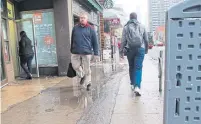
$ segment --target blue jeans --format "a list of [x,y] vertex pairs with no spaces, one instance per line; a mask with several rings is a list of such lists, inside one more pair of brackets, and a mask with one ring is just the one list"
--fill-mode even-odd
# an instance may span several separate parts
[[30,75],[32,72],[32,61],[34,57],[34,54],[29,54],[31,55],[26,55],[20,56],[20,63],[22,68],[25,72],[27,74],[27,78],[28,77],[32,76]]
[[129,72],[130,76],[131,84],[132,85],[135,87],[141,88],[142,74],[142,70],[143,64],[145,53],[145,48],[140,48],[133,50],[129,50],[127,54],[128,61],[129,65]]

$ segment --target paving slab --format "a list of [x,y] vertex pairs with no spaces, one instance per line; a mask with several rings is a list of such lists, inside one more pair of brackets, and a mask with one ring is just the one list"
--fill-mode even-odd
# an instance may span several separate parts
[[158,74],[157,66],[153,64],[153,63],[149,57],[145,57],[144,65],[143,70],[143,76],[142,87],[141,92],[142,90],[142,96],[137,98],[131,89],[129,82],[129,76],[128,74],[122,79],[118,94],[116,98],[116,102],[113,113],[111,121],[111,124],[120,124],[124,123],[129,124],[162,124],[163,120],[163,93],[160,93],[158,89],[159,85]]

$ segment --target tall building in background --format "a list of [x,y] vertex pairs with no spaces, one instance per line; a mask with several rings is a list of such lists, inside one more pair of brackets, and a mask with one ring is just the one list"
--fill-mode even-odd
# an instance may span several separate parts
[[185,1],[183,0],[149,0],[148,7],[149,5],[149,31],[151,32],[155,32],[155,31],[157,27],[165,25],[165,16],[166,12],[168,9],[170,7],[182,1]]
[[140,22],[142,22],[142,18],[141,14],[142,16],[141,9],[141,8],[138,4],[136,7],[136,11],[135,11],[137,14],[139,23]]
[[157,29],[155,28],[161,25],[164,25],[165,21],[165,13],[164,4],[164,0],[149,0],[149,31],[151,32],[153,32]]

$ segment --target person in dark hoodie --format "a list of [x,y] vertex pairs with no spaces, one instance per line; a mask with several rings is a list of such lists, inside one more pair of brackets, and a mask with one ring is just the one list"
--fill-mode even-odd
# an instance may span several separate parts
[[27,75],[26,79],[30,79],[28,80],[32,79],[32,73],[31,75],[32,69],[32,61],[34,56],[34,52],[32,48],[33,48],[32,43],[32,42],[27,36],[25,31],[24,31],[20,32],[21,41],[20,39],[19,43],[19,52],[20,60],[20,64],[22,68],[25,72]]
[[95,31],[92,26],[91,27],[88,23],[88,17],[86,13],[82,13],[80,17],[80,22],[73,28],[71,40],[71,51],[72,55],[71,58],[71,62],[73,67],[76,72],[76,74],[81,80],[80,79],[80,84],[86,88],[88,90],[90,90],[91,84],[91,72],[90,63],[92,55],[94,55],[95,62],[96,61],[100,58],[99,55],[99,48],[97,38]]
[[120,51],[122,58],[126,53],[129,65],[129,71],[131,83],[132,90],[133,89],[137,96],[141,96],[140,90],[141,86],[142,76],[142,70],[145,53],[146,55],[148,52],[148,36],[146,31],[144,27],[138,22],[137,18],[137,14],[133,12],[133,13],[130,14],[130,19],[126,25],[124,27],[122,37],[122,42]]

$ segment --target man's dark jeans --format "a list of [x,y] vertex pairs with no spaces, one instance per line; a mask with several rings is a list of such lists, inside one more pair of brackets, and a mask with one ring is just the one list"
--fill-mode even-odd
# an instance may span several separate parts
[[27,75],[27,77],[30,77],[32,72],[32,62],[34,55],[35,54],[28,54],[30,55],[26,55],[20,56],[20,64],[22,68],[25,72]]
[[128,50],[127,55],[128,60],[129,64],[129,72],[130,76],[131,84],[132,85],[135,87],[141,88],[142,74],[142,70],[143,64],[145,53],[145,48],[137,48],[139,49],[132,50]]

